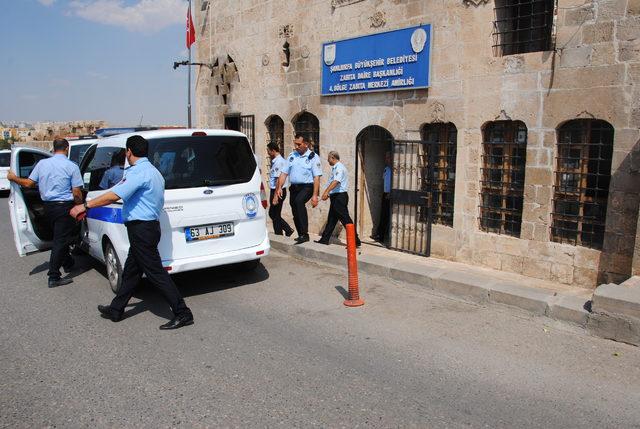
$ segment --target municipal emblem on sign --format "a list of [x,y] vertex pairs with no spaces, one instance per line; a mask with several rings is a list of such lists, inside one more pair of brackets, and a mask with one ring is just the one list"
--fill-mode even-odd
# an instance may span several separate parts
[[336,55],[336,46],[335,44],[331,44],[329,45],[325,45],[324,48],[324,62],[327,66],[331,66],[334,63]]
[[425,45],[427,40],[427,34],[425,30],[421,28],[417,28],[412,34],[411,39],[411,44],[412,48],[415,53],[419,53],[423,51]]

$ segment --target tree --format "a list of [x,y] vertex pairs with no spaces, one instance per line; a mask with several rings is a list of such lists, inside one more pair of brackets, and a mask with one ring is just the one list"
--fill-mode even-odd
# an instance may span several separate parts
[[12,145],[12,140],[8,139],[0,139],[0,150],[9,149],[11,149]]

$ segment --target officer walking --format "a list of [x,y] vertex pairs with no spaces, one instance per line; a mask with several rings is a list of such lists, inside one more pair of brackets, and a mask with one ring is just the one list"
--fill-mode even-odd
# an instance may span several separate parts
[[129,252],[123,269],[121,287],[109,306],[98,305],[98,309],[102,316],[116,322],[121,320],[126,306],[137,287],[144,273],[151,284],[159,290],[170,305],[175,316],[168,323],[161,325],[160,329],[174,329],[193,324],[194,320],[191,310],[187,306],[171,278],[164,268],[157,248],[161,235],[159,216],[164,204],[164,180],[161,174],[147,159],[148,143],[143,137],[136,135],[126,139],[126,157],[130,166],[126,171],[124,179],[109,191],[82,205],[75,206],[70,213],[75,219],[82,213],[93,208],[111,204],[121,199],[123,200],[122,217],[125,222],[130,245]]
[[290,180],[290,203],[298,236],[296,240],[295,244],[300,244],[309,241],[308,228],[308,217],[305,205],[311,198],[314,209],[318,204],[319,186],[320,176],[322,176],[321,162],[316,153],[309,150],[309,143],[307,139],[300,134],[296,134],[294,140],[294,151],[289,155],[286,167],[281,173],[279,177],[276,189],[276,194],[273,199],[274,204],[283,196],[282,189],[288,175]]
[[269,216],[272,221],[275,235],[283,235],[283,232],[288,237],[293,234],[293,230],[287,222],[281,217],[282,205],[286,197],[286,188],[283,184],[282,191],[282,198],[274,198],[276,190],[278,179],[284,169],[286,169],[287,161],[281,156],[279,145],[271,141],[267,146],[267,153],[271,160],[271,164],[269,180],[270,190],[270,198],[271,204],[269,210]]
[[75,229],[75,221],[68,216],[69,211],[75,204],[81,204],[83,199],[82,190],[83,182],[78,165],[68,159],[69,145],[68,140],[61,138],[56,138],[53,143],[54,156],[42,160],[37,163],[28,178],[17,177],[14,172],[8,171],[7,179],[23,187],[32,188],[38,186],[40,195],[43,202],[46,217],[50,222],[53,233],[53,244],[49,261],[48,284],[50,288],[68,284],[74,280],[68,278],[61,278],[61,266],[66,272],[70,272],[75,263],[69,252],[69,246],[73,241],[73,233]]
[[[353,222],[348,211],[348,173],[346,167],[340,161],[340,154],[334,150],[328,153],[328,163],[332,166],[331,175],[328,185],[323,193],[322,198],[323,202],[330,198],[330,208],[326,224],[320,239],[314,242],[328,245],[332,234],[339,219],[343,226]],[[359,247],[361,243],[359,238],[356,234],[356,246]]]

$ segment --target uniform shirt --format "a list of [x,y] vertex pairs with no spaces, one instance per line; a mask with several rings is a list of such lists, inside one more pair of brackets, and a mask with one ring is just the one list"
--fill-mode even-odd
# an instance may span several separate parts
[[[269,181],[270,189],[276,189],[277,181],[280,175],[283,171],[286,172],[287,162],[279,153],[271,162],[270,176]],[[283,184],[283,188],[287,187],[285,182],[285,184]]]
[[383,192],[386,193],[390,193],[391,189],[391,180],[392,172],[391,167],[387,166],[386,166],[383,173]]
[[108,189],[112,187],[116,184],[122,179],[124,172],[124,166],[113,166],[107,170],[104,174],[102,179],[99,185],[101,189]]
[[334,181],[338,181],[340,185],[338,185],[329,192],[329,194],[333,194],[338,193],[347,192],[348,188],[348,174],[345,166],[341,162],[337,162],[332,168],[331,172],[331,176],[329,180],[329,185]]
[[126,222],[137,220],[147,221],[158,220],[161,211],[164,205],[164,188],[165,184],[164,179],[161,174],[149,161],[145,156],[138,159],[134,165],[125,170],[125,175],[121,182],[111,190],[123,200],[122,218]]
[[302,156],[296,151],[294,151],[289,155],[286,170],[283,171],[289,175],[290,183],[295,185],[306,184],[312,184],[314,177],[322,176],[321,162],[319,156],[314,152],[308,149]]
[[72,188],[81,187],[84,185],[78,165],[71,161],[64,154],[54,154],[52,157],[39,161],[31,172],[29,179],[39,184],[38,185],[42,201],[73,201]]

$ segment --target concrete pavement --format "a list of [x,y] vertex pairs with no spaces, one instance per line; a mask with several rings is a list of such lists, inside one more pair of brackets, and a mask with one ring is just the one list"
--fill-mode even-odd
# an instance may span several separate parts
[[341,304],[347,276],[341,270],[299,260],[274,251],[255,273],[242,273],[230,268],[206,270],[174,276],[196,317],[196,325],[170,333],[156,329],[169,315],[165,304],[153,291],[142,289],[133,302],[124,321],[116,324],[100,318],[94,306],[108,301],[112,295],[100,267],[87,257],[81,257],[73,285],[46,289],[46,253],[18,259],[12,243],[4,201],[0,198],[0,291],[3,304],[0,309],[0,427],[398,427],[461,428],[640,427],[640,349],[586,335],[583,330],[517,309],[474,303],[438,295],[410,283],[362,274],[361,283],[366,306],[349,310]]

